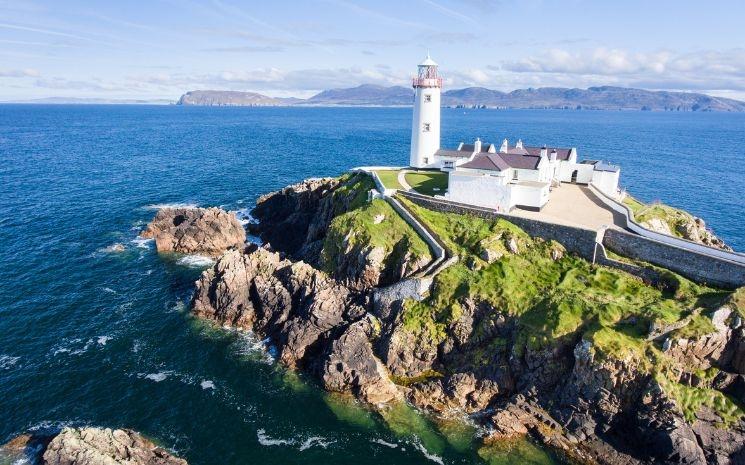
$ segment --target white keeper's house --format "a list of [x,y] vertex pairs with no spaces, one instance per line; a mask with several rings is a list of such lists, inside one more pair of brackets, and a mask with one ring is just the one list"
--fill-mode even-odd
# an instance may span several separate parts
[[428,56],[418,67],[418,75],[412,80],[415,91],[410,159],[410,167],[436,169],[448,172],[448,190],[444,197],[453,201],[487,207],[507,212],[516,207],[539,211],[549,201],[552,189],[560,188],[561,183],[591,184],[611,197],[618,197],[619,167],[601,161],[589,160],[578,161],[577,148],[540,147],[524,145],[521,139],[511,145],[506,138],[499,144],[486,143],[476,139],[474,143],[462,143],[451,149],[440,148],[440,100],[442,80],[438,73],[438,65]]

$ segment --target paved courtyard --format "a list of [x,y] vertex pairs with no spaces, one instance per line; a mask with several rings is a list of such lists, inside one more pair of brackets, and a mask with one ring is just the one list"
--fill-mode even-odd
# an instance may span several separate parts
[[560,187],[553,189],[548,202],[540,213],[516,208],[511,211],[512,215],[544,221],[596,230],[605,225],[624,230],[625,224],[623,217],[606,206],[586,186],[563,183]]

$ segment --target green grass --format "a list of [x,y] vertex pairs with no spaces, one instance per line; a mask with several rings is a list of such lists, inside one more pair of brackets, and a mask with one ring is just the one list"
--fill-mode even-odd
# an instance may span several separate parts
[[370,202],[366,202],[357,208],[335,217],[331,223],[325,239],[323,249],[321,253],[321,265],[324,270],[332,274],[337,267],[341,256],[356,247],[379,247],[383,248],[388,259],[398,261],[403,253],[408,253],[415,259],[431,257],[428,246],[420,237],[392,208],[385,200],[375,199]]
[[443,194],[446,192],[448,185],[448,173],[437,171],[430,171],[428,172],[418,172],[405,174],[405,181],[417,192],[423,194],[432,196],[438,194]]
[[398,179],[398,175],[401,170],[379,170],[374,172],[378,175],[385,188],[390,189],[399,189],[403,190],[403,186],[399,183]]
[[[428,210],[402,199],[425,222],[434,230],[451,250],[460,257],[460,261],[436,276],[430,296],[421,302],[407,302],[404,314],[405,327],[414,332],[423,332],[435,340],[443,340],[449,324],[460,315],[460,303],[467,299],[488,303],[502,313],[518,318],[520,327],[517,344],[534,350],[557,343],[566,338],[582,337],[593,342],[600,355],[619,358],[642,357],[646,360],[653,359],[656,353],[655,346],[644,339],[651,322],[671,323],[687,316],[706,298],[724,299],[728,294],[698,285],[672,273],[670,279],[676,282],[676,286],[660,289],[645,284],[630,274],[611,268],[593,266],[585,260],[569,254],[556,261],[551,259],[551,250],[561,246],[556,243],[532,238],[515,225],[504,220],[487,220],[468,215],[448,214]],[[505,253],[501,259],[489,264],[478,257],[483,247],[505,242],[513,238],[518,244],[519,254]],[[651,369],[653,364],[644,362],[645,367]],[[466,266],[470,262],[477,266]]]
[[679,237],[683,236],[679,230],[679,226],[685,223],[689,223],[693,221],[693,216],[685,211],[657,202],[649,204],[645,204],[629,195],[624,198],[623,203],[629,207],[633,213],[635,221],[639,223],[644,223],[654,219],[658,219],[666,223],[673,235]]
[[661,375],[657,375],[656,378],[663,390],[671,397],[675,399],[682,411],[685,418],[689,423],[693,423],[696,419],[696,415],[702,407],[707,407],[716,413],[722,420],[721,426],[726,428],[738,422],[745,414],[742,407],[734,400],[722,393],[714,389],[688,386],[672,381]]

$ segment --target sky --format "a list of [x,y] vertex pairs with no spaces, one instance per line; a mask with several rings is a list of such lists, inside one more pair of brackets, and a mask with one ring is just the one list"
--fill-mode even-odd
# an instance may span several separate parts
[[688,1],[648,0],[603,1],[575,0],[380,0],[262,1],[216,0],[43,1],[0,0],[0,101],[53,97],[176,99],[186,91],[200,89],[254,91],[273,96],[307,97],[325,89],[370,84],[407,86],[419,62],[429,53],[439,64],[447,89],[477,86],[507,91],[530,87],[580,87],[612,85],[659,90],[693,91],[745,100],[745,0]]

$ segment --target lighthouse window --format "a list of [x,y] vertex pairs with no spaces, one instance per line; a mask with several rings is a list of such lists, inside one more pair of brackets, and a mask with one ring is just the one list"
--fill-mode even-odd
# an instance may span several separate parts
[[429,132],[430,130],[430,123],[423,123],[423,131],[425,132]]
[[427,102],[431,102],[431,95],[429,94],[425,94],[424,97],[424,101]]

